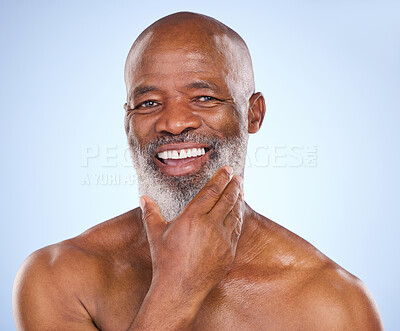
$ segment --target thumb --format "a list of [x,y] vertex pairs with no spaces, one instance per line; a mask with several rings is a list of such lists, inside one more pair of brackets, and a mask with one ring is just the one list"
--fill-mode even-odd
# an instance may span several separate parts
[[142,218],[147,234],[149,241],[154,239],[160,236],[164,231],[167,224],[168,224],[162,216],[160,210],[158,206],[150,197],[146,196],[142,196],[139,201],[142,214]]

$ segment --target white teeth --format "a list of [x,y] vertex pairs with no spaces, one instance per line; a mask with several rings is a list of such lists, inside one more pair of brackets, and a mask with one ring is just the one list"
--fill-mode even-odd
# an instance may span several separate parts
[[158,153],[157,156],[161,159],[182,159],[190,157],[195,157],[200,156],[205,154],[205,148],[192,148],[192,149],[172,150],[170,150]]

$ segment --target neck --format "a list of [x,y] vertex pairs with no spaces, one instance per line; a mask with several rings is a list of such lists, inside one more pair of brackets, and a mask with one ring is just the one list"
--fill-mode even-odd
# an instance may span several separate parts
[[270,226],[270,222],[266,219],[257,213],[245,202],[245,207],[244,212],[242,229],[237,248],[234,265],[238,265],[247,264],[252,261],[264,251],[266,246],[269,244],[269,239],[265,240],[265,232]]

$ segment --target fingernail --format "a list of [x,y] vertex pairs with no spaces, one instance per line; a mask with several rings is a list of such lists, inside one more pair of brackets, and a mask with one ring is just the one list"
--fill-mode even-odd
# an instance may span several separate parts
[[143,197],[140,197],[139,204],[142,211],[144,210],[145,205],[145,201]]
[[232,167],[228,166],[226,166],[226,169],[231,176],[233,174],[233,170]]

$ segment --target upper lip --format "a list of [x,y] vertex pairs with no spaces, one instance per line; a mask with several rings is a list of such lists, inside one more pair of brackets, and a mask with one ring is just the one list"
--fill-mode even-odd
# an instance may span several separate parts
[[189,142],[187,143],[176,143],[166,144],[161,146],[155,150],[155,156],[157,156],[157,154],[164,151],[173,150],[179,150],[193,148],[208,148],[210,147],[206,144],[197,143]]

